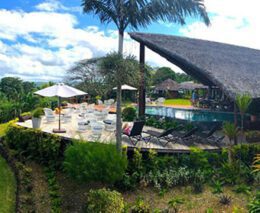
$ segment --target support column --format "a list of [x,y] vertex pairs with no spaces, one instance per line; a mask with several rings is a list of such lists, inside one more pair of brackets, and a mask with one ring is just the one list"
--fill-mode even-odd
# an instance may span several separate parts
[[139,118],[143,118],[145,114],[145,47],[143,43],[140,43],[140,56],[139,60],[140,64],[140,78],[139,95]]
[[[237,108],[236,101],[234,101],[234,124],[236,128],[237,126]],[[234,139],[234,144],[237,145],[237,135]]]

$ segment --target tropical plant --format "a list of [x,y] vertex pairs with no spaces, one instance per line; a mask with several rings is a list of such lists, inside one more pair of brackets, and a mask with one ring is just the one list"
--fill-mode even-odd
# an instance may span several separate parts
[[179,209],[179,206],[184,203],[184,199],[177,197],[175,197],[168,201],[168,208],[169,210],[173,210],[174,213],[177,213]]
[[241,117],[241,129],[243,133],[244,127],[244,116],[250,105],[252,101],[252,99],[250,95],[248,94],[245,94],[241,95],[237,95],[236,98],[236,103],[239,109]]
[[223,205],[230,205],[232,199],[231,196],[223,194],[221,195],[220,195],[219,199],[219,203]]
[[139,66],[137,62],[134,57],[130,55],[126,56],[114,52],[109,54],[100,61],[99,65],[100,73],[107,77],[108,81],[113,85],[117,85],[117,96],[116,117],[116,139],[117,149],[120,153],[122,150],[122,131],[121,110],[121,95],[122,91],[121,89],[121,85],[126,84],[133,78],[136,78],[136,74],[135,72],[138,68]]
[[124,201],[122,195],[118,192],[114,190],[112,191],[108,189],[103,188],[103,189],[94,190],[90,190],[88,194],[87,200],[86,211],[84,212],[91,213],[98,213],[96,212],[103,213],[112,213],[110,212],[118,213],[122,213],[124,208]]
[[214,184],[212,185],[213,189],[212,193],[214,194],[218,194],[223,193],[223,187],[222,189],[223,183],[220,181],[218,180],[212,183]]
[[224,134],[228,137],[229,141],[229,144],[227,150],[228,148],[228,157],[229,163],[232,163],[232,144],[233,146],[232,140],[234,141],[237,135],[238,131],[237,127],[233,124],[229,122],[225,122],[223,126],[223,130]]
[[131,209],[131,213],[148,213],[152,212],[150,210],[150,206],[146,203],[142,197],[138,197],[136,200],[134,205]]
[[254,171],[255,172],[260,172],[260,154],[257,154],[255,158],[254,159],[253,165]]
[[258,191],[257,191],[255,196],[251,199],[248,205],[248,207],[249,213],[256,213],[260,212],[260,192]]
[[234,192],[239,193],[243,193],[249,195],[251,190],[250,186],[243,184],[239,184],[241,185],[237,185],[234,190]]
[[32,113],[32,117],[37,118],[39,118],[44,115],[43,109],[40,107],[36,108]]
[[159,1],[155,0],[116,0],[112,1],[108,0],[82,0],[83,9],[85,13],[92,13],[98,16],[101,22],[107,24],[113,22],[116,26],[118,30],[119,36],[119,41],[118,52],[122,54],[123,52],[123,43],[124,33],[127,27],[129,26],[134,29],[138,29],[140,27],[146,27],[153,22],[160,20],[172,22],[184,25],[186,24],[185,19],[186,16],[200,17],[207,26],[210,22],[204,5],[204,0],[186,0],[184,3],[183,0],[177,0],[173,1],[163,0]]

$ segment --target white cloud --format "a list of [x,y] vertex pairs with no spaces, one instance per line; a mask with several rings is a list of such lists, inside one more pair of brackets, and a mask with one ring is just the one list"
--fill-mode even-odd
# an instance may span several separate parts
[[[26,12],[17,10],[9,11],[4,9],[0,10],[0,77],[7,76],[19,76],[26,80],[37,79],[56,80],[61,81],[66,74],[66,70],[75,62],[83,59],[105,55],[106,53],[117,50],[118,42],[118,36],[117,31],[113,30],[102,31],[96,26],[89,26],[84,29],[78,27],[78,22],[76,16],[66,13],[54,12],[49,7],[49,11]],[[175,66],[163,59],[158,55],[147,49],[147,61],[151,64],[157,66],[169,66],[173,67]],[[125,38],[124,47],[125,53],[138,56],[139,52],[138,43],[134,41],[125,33]],[[4,43],[2,39],[7,39],[12,43]]]
[[77,12],[81,12],[82,10],[82,8],[80,7],[67,7],[63,5],[60,1],[61,0],[47,0],[35,6],[36,9],[42,11],[54,12],[59,11],[64,11]]
[[258,20],[260,19],[260,14],[258,10],[260,6],[260,0],[250,0],[246,1],[242,0],[206,0],[205,3],[208,11],[213,15],[211,19],[211,27],[206,27],[202,22],[195,22],[180,30],[181,34],[185,36],[227,43],[255,48],[260,49],[260,32]]

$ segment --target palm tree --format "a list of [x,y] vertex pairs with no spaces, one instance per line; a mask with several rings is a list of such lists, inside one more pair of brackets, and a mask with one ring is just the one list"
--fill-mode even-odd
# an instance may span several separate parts
[[233,144],[232,141],[234,141],[237,135],[238,131],[238,130],[234,124],[229,122],[225,122],[223,126],[223,130],[224,134],[228,137],[229,141],[228,148],[228,160],[230,164],[231,164],[233,160],[232,159],[232,148]]
[[121,54],[115,52],[109,54],[101,59],[99,64],[100,73],[106,77],[108,82],[112,85],[118,85],[117,88],[117,114],[116,129],[117,149],[120,153],[122,150],[122,135],[121,108],[121,95],[122,91],[121,89],[121,85],[126,84],[128,84],[133,78],[137,78],[135,70],[136,71],[137,70],[139,66],[137,60],[136,62],[135,57],[130,55],[125,57]]
[[245,94],[241,95],[237,95],[236,98],[236,103],[239,109],[241,117],[241,130],[243,134],[244,126],[244,116],[250,105],[252,101],[252,99],[250,95],[248,94]]
[[[86,13],[92,13],[98,16],[101,22],[102,23],[107,24],[113,22],[116,26],[118,30],[119,37],[118,48],[118,53],[123,54],[123,47],[124,33],[127,27],[131,27],[136,30],[140,27],[146,27],[153,22],[158,20],[167,21],[184,25],[185,23],[185,17],[189,16],[198,17],[202,19],[206,25],[209,25],[210,21],[205,8],[204,4],[204,0],[82,0],[83,11]],[[121,108],[121,105],[117,104],[117,120],[122,119],[119,116]],[[119,125],[117,125],[117,134],[121,133],[121,126],[119,130]],[[122,85],[118,83],[117,87],[117,91],[120,92],[121,88],[118,88]],[[140,81],[144,83],[144,75],[141,75]],[[117,142],[118,143],[122,143],[118,141],[122,137],[117,137]],[[118,98],[121,95],[117,94]]]

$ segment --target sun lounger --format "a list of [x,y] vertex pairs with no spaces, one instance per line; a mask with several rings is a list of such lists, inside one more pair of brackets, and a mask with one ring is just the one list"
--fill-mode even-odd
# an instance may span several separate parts
[[135,121],[132,128],[130,132],[130,134],[123,133],[123,135],[126,135],[129,139],[131,143],[132,143],[135,147],[137,143],[142,140],[142,132],[145,122],[143,121]]
[[158,143],[159,142],[164,148],[169,142],[173,142],[176,140],[173,140],[174,138],[172,134],[173,131],[180,129],[180,127],[175,127],[177,128],[171,128],[166,130],[162,132],[160,132],[152,130],[148,130],[143,133],[145,133],[149,135],[150,136],[145,137],[144,139],[148,141],[149,143],[152,139],[156,139]]

